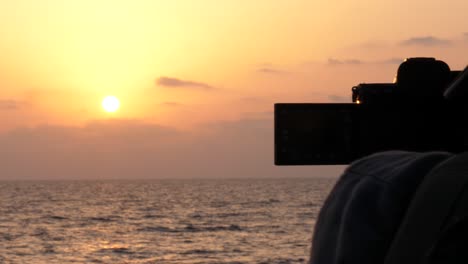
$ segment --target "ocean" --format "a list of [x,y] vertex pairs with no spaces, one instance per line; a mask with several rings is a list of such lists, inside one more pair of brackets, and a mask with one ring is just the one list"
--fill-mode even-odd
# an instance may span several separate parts
[[307,262],[310,249],[310,243],[316,217],[323,202],[337,179],[324,177],[305,179],[242,179],[220,180],[165,180],[143,181],[68,181],[0,182],[0,263],[147,263],[228,263],[233,264],[248,263],[283,264]]

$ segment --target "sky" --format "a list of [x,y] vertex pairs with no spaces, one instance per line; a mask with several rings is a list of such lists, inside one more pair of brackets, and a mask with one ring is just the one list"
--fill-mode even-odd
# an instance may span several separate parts
[[[468,24],[466,17],[468,2],[464,0],[396,0],[392,1],[370,0],[137,0],[0,0],[0,133],[0,179],[115,179],[259,177],[301,177],[338,175],[344,167],[274,167],[273,162],[273,104],[277,102],[350,102],[350,87],[363,82],[392,82],[400,62],[407,57],[434,57],[446,61],[454,70],[464,68],[468,61]],[[122,106],[116,113],[106,113],[101,106],[101,101],[107,94],[118,97]]]

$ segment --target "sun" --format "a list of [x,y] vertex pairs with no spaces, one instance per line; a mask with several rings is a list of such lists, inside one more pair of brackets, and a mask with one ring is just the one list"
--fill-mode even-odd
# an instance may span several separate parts
[[115,112],[119,109],[120,105],[120,102],[118,98],[114,96],[106,96],[102,101],[102,106],[105,111],[109,113],[111,113]]

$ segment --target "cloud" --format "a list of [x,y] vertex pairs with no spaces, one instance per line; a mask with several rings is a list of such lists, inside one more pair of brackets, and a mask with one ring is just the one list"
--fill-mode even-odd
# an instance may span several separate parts
[[354,59],[340,60],[332,58],[329,58],[327,62],[328,65],[358,65],[379,64],[401,64],[404,60],[405,59],[393,57],[395,58],[391,58],[382,60],[369,60],[369,61],[358,59]]
[[115,120],[93,121],[82,127],[60,126],[45,126],[17,129],[8,133],[0,134],[0,154],[1,180],[24,179],[36,180],[41,179],[121,179],[188,178],[288,177],[333,176],[338,176],[343,168],[300,167],[302,168],[278,167],[273,165],[273,119],[269,116],[206,124],[198,130],[184,131],[156,124],[150,124],[136,120]]
[[109,120],[107,121],[93,121],[82,127],[58,126],[45,125],[32,128],[20,128],[5,134],[0,134],[0,165],[2,169],[1,179],[78,179],[89,178],[93,179],[108,178],[136,178],[140,177],[147,178],[153,175],[158,176],[158,169],[169,170],[168,164],[174,164],[175,152],[184,153],[176,148],[186,144],[183,137],[190,138],[186,135],[182,137],[180,131],[171,128],[158,125],[148,124],[134,120]]
[[398,65],[402,63],[404,60],[405,59],[397,58],[391,58],[389,59],[388,59],[380,61],[380,63],[385,64],[398,64]]
[[426,36],[424,37],[415,37],[407,39],[401,42],[400,41],[400,45],[405,46],[443,46],[450,45],[452,42],[449,40],[439,38],[431,36]]
[[97,138],[107,137],[116,139],[123,137],[130,139],[134,139],[143,138],[147,136],[154,137],[162,138],[166,138],[174,137],[179,135],[179,131],[173,128],[155,124],[149,124],[138,120],[130,119],[112,119],[108,120],[97,120],[89,122],[79,131],[91,132],[89,134],[93,135]]
[[271,99],[265,97],[257,96],[245,96],[247,97],[242,97],[237,100],[236,102],[236,104],[238,100],[239,101],[242,103],[250,103],[259,104],[270,103],[271,101]]
[[329,58],[328,60],[328,64],[331,65],[359,65],[364,63],[364,62],[358,59],[352,59],[340,60],[332,58]]
[[0,100],[0,110],[18,110],[16,109],[20,108],[21,103],[15,100],[11,100],[7,99],[9,100]]
[[351,98],[349,96],[333,95],[328,95],[328,97],[329,101],[337,103],[349,103],[351,102]]
[[277,75],[280,74],[285,74],[288,72],[280,70],[268,67],[263,67],[265,68],[261,68],[257,70],[257,72],[265,74]]
[[171,107],[176,107],[184,105],[182,103],[174,102],[164,102],[162,103],[161,104],[161,105]]
[[272,118],[274,115],[274,111],[270,111],[272,110],[268,111],[257,111],[243,112],[242,115],[243,116],[247,119],[255,119]]
[[156,84],[160,86],[166,87],[177,88],[195,88],[209,90],[214,89],[214,87],[208,84],[201,82],[192,81],[188,80],[184,80],[176,78],[162,76],[156,80]]

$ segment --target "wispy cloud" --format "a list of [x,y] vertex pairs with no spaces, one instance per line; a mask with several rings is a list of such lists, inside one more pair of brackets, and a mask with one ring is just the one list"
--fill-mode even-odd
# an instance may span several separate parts
[[184,80],[172,77],[161,76],[163,77],[159,77],[156,81],[156,84],[160,86],[174,88],[192,88],[208,90],[214,89],[214,87],[208,84],[201,82],[194,81],[188,80]]
[[348,59],[342,60],[331,58],[329,58],[327,62],[330,65],[359,65],[365,63],[361,60],[357,59]]
[[359,65],[380,64],[401,64],[404,60],[405,59],[395,57],[381,60],[372,60],[352,59],[342,60],[331,58],[328,59],[327,64],[330,65],[355,65],[359,66]]
[[338,103],[351,102],[351,98],[349,96],[333,95],[328,95],[328,97],[329,101]]
[[[313,175],[324,175],[323,168],[293,169],[283,170],[272,165],[273,141],[272,113],[269,112],[250,114],[244,119],[204,124],[192,131],[181,130],[136,120],[108,120],[94,121],[82,127],[56,126],[49,125],[27,128],[20,128],[7,133],[0,133],[0,157],[2,157],[0,180],[25,179],[120,179],[185,178],[200,177],[204,178],[267,177],[282,177],[293,174],[302,177]],[[324,174],[328,176],[338,175],[341,171],[337,170]],[[27,160],[28,167],[24,165]]]
[[252,111],[253,112],[245,112],[242,114],[245,118],[254,119],[258,119],[273,118],[274,112],[272,111],[260,111],[256,112]]
[[11,100],[7,99],[9,100],[0,100],[0,110],[15,110],[19,108],[20,108],[21,103],[15,100]]
[[240,101],[244,103],[260,103],[268,101],[268,99],[264,97],[258,96],[249,96],[245,97],[239,98],[239,102]]
[[281,70],[269,67],[264,67],[259,69],[258,68],[257,72],[265,74],[277,75],[281,74],[285,74],[288,72]]
[[443,46],[450,45],[452,42],[450,40],[439,38],[432,36],[425,36],[423,37],[413,37],[400,42],[400,45],[405,46]]
[[184,105],[182,103],[174,102],[164,102],[162,103],[161,104],[161,105],[171,107],[176,107]]
[[390,59],[383,60],[378,63],[387,64],[400,64],[405,60],[401,58],[388,58]]

